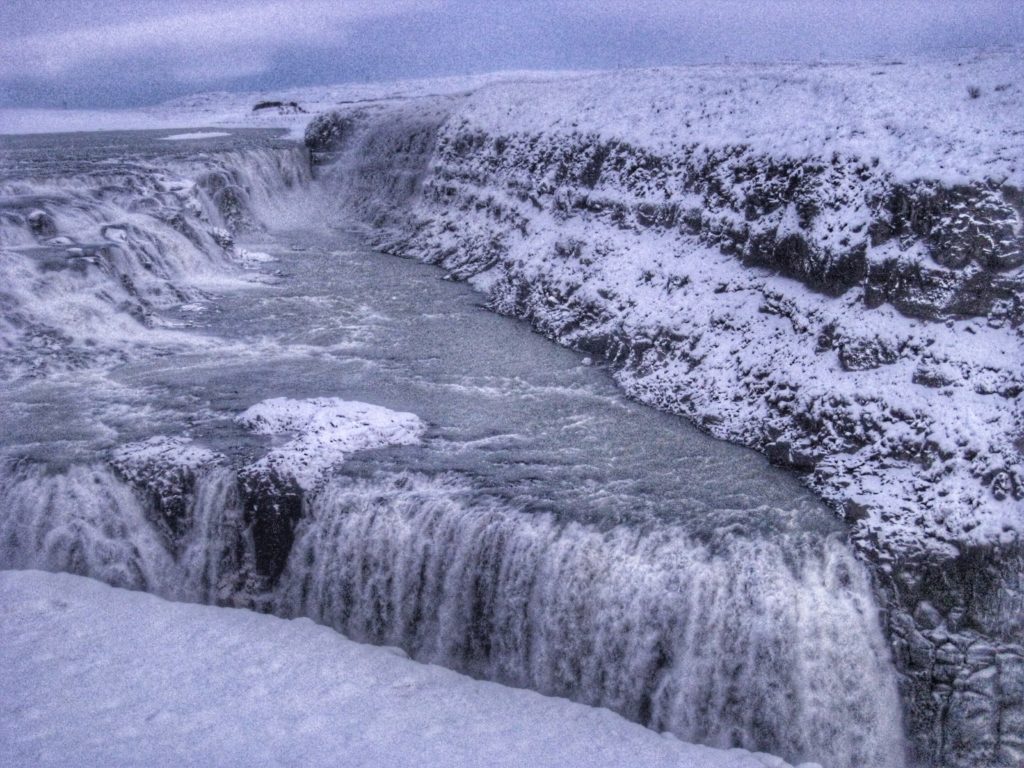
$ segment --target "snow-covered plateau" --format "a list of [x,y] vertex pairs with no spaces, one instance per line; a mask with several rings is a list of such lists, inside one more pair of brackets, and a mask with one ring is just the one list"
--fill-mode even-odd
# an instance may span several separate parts
[[[949,768],[1017,768],[1024,759],[1024,185],[1024,54],[1008,49],[948,59],[810,65],[714,66],[607,73],[520,73],[387,85],[352,85],[255,94],[208,94],[124,115],[0,111],[0,133],[118,127],[166,131],[128,165],[55,169],[32,154],[0,180],[0,245],[5,252],[0,368],[20,382],[116,364],[152,347],[160,354],[223,354],[227,381],[246,354],[284,360],[280,390],[258,393],[235,381],[219,408],[231,415],[205,442],[192,437],[192,423],[161,429],[125,440],[120,410],[105,405],[93,436],[60,441],[103,446],[103,464],[52,471],[22,460],[0,474],[0,565],[77,572],[170,597],[308,616],[358,639],[405,647],[414,658],[604,706],[708,744],[755,743],[828,766],[903,765],[902,730],[910,740],[908,764]],[[405,301],[429,303],[417,274],[381,272],[376,309],[312,297],[346,322],[344,342],[310,341],[325,330],[283,300],[265,315],[240,314],[257,332],[219,343],[212,329],[185,338],[190,325],[229,311],[209,299],[251,271],[269,281],[288,279],[287,257],[237,245],[268,227],[294,228],[312,219],[358,229],[379,250],[435,265],[483,295],[486,305],[607,366],[622,391],[795,472],[836,514],[837,538],[766,464],[762,486],[744,485],[737,503],[707,504],[706,527],[643,522],[607,529],[549,509],[621,493],[623,478],[597,492],[565,463],[569,494],[509,445],[558,420],[554,409],[524,429],[477,430],[457,451],[487,450],[486,463],[520,468],[549,499],[519,491],[482,496],[437,470],[375,474],[376,464],[330,480],[354,455],[373,448],[444,450],[444,409],[428,416],[388,377],[407,363],[389,347],[376,358],[358,345]],[[245,623],[364,653],[305,624],[164,603],[84,585],[81,604],[181,613],[181,621]],[[456,358],[470,379],[433,381],[455,402],[463,391],[519,399],[519,378],[474,377],[525,351],[517,345]],[[730,484],[708,444],[662,475],[665,442],[651,434],[647,460],[655,495],[675,492],[661,477],[704,472],[710,485]],[[431,322],[473,323],[461,307],[433,305],[416,320],[427,329],[404,354],[424,364],[441,355],[446,337]],[[354,350],[373,385],[338,399],[318,365]],[[597,467],[591,400],[556,443]],[[244,145],[255,127],[287,128],[306,145]],[[261,322],[285,327],[295,316],[310,324],[288,346]],[[501,417],[511,423],[541,397],[531,390]],[[370,294],[355,260],[341,279]],[[787,513],[776,518],[778,502],[750,502],[780,487]],[[623,493],[622,520],[646,498]],[[746,539],[758,514],[771,535]],[[405,294],[380,284],[394,278],[413,281]],[[537,589],[537,572],[565,590]],[[55,587],[18,583],[17,595]],[[149,372],[123,384],[153,387]],[[24,403],[41,397],[19,383]]]

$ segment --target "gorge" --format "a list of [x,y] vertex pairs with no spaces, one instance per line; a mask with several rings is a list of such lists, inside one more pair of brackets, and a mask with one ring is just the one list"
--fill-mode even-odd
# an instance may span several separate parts
[[[0,200],[4,468],[0,480],[0,567],[68,571],[171,598],[311,618],[359,641],[400,647],[411,656],[481,678],[592,704],[694,743],[754,750],[827,766],[1016,766],[1024,755],[1021,346],[1023,140],[1009,118],[1020,98],[1015,58],[974,58],[944,80],[919,65],[690,69],[498,82],[437,95],[363,100],[313,116],[301,147],[270,130],[236,129],[171,143],[147,131],[5,138]],[[766,102],[805,105],[760,124],[748,113]],[[989,99],[969,98],[962,80],[981,83]],[[894,115],[890,93],[917,93]],[[940,103],[949,120],[926,120]]]

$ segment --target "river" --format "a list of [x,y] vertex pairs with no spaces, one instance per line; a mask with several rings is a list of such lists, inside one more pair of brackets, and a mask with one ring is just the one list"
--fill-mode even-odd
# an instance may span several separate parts
[[[534,334],[527,325],[487,310],[483,295],[432,267],[376,253],[333,206],[330,185],[312,178],[301,151],[269,131],[168,143],[153,132],[3,138],[0,189],[4,379],[0,396],[0,566],[69,570],[178,599],[250,606],[288,616],[306,615],[357,640],[403,647],[412,657],[492,680],[594,704],[691,741],[761,750],[834,768],[902,765],[902,737],[895,679],[868,574],[851,552],[841,522],[792,476],[754,452],[711,438],[684,421],[625,399],[607,368]],[[248,503],[237,487],[237,469],[280,441],[248,432],[234,417],[257,402],[279,398],[339,398],[414,413],[428,426],[421,442],[352,454],[301,500],[301,513],[270,579],[242,585],[237,573]],[[186,440],[226,458],[196,471],[184,531],[160,530],[151,502],[109,464],[112,451],[157,436]],[[234,259],[212,252],[208,235],[174,238],[205,223],[238,229]],[[220,173],[192,189],[186,182],[205,167]],[[53,220],[52,230],[28,220],[39,210]],[[223,194],[234,185],[242,190],[225,205]]]

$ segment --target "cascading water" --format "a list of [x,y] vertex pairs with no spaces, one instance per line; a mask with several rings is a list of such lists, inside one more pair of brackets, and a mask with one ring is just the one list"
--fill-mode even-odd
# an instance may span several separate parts
[[38,468],[9,471],[0,485],[0,567],[68,571],[175,599],[259,607],[284,616],[308,616],[357,640],[402,647],[413,657],[489,679],[612,709],[631,719],[695,742],[771,751],[793,760],[813,758],[826,766],[901,766],[897,696],[866,573],[837,536],[793,535],[777,540],[719,531],[709,541],[697,541],[675,526],[618,526],[602,531],[547,514],[528,513],[478,493],[457,478],[401,474],[334,480],[308,500],[284,574],[269,590],[255,575],[252,531],[232,471],[220,466],[200,475],[186,511],[187,527],[174,543],[156,529],[160,512],[104,467],[75,467],[55,475]]
[[[156,149],[108,176],[52,177],[27,162],[0,189],[0,233],[5,269],[22,271],[3,298],[4,341],[24,365],[7,366],[0,485],[0,567],[68,571],[175,599],[248,607],[315,619],[358,640],[400,646],[414,657],[493,680],[606,707],[648,726],[706,744],[754,748],[835,768],[903,765],[900,704],[869,581],[830,514],[786,476],[749,452],[718,443],[675,420],[623,400],[606,376],[512,322],[483,311],[465,286],[438,283],[429,268],[385,258],[336,233],[267,235],[260,222],[314,229],[321,206],[309,193],[403,200],[415,190],[438,115],[380,137],[358,134],[350,150],[363,161],[357,174],[312,181],[303,153],[293,147],[255,147],[160,157]],[[241,431],[233,416],[259,400],[283,395],[300,398],[340,395],[416,412],[432,427],[423,443],[352,457],[287,509],[297,511],[282,571],[270,573],[257,556],[267,534],[256,518],[283,510],[281,485],[246,486],[246,471],[276,442]],[[116,449],[159,434],[178,435],[167,446],[207,445],[194,461],[129,471]],[[69,337],[42,377],[24,337],[32,324]],[[279,260],[239,286],[240,238],[248,231]],[[114,359],[92,354],[116,319],[139,344],[113,339]],[[79,294],[93,302],[95,325],[67,313],[64,296]],[[385,154],[405,157],[399,180],[388,174]],[[154,341],[164,330],[175,333],[173,355]]]
[[827,765],[900,765],[898,723],[890,718],[898,705],[866,573],[842,542],[832,537],[794,536],[777,541],[718,533],[714,541],[700,544],[672,526],[618,527],[602,532],[546,514],[530,515],[477,495],[454,480],[389,476],[350,483],[334,483],[311,501],[275,599],[280,613],[307,615],[354,638],[405,648],[413,657],[507,683],[610,708],[651,727],[702,743],[763,749],[792,758],[813,756]]
[[[174,342],[172,335],[162,332],[159,311],[184,304],[208,288],[224,284],[230,264],[241,256],[232,244],[232,232],[260,226],[257,217],[287,219],[290,193],[310,182],[308,162],[302,149],[253,147],[229,152],[155,160],[150,150],[95,162],[68,160],[15,146],[6,153],[0,188],[0,364],[12,374],[39,373],[42,369],[76,367],[98,359],[124,360],[125,348],[137,343]],[[82,150],[86,158],[105,149],[100,145]]]
[[226,468],[211,469],[197,482],[186,512],[187,524],[180,538],[171,539],[155,524],[160,516],[151,503],[103,465],[75,465],[61,472],[52,472],[39,465],[9,467],[0,476],[0,567],[7,569],[36,569],[89,576],[117,587],[147,591],[171,599],[227,605],[246,599],[245,577],[252,572],[252,548],[245,528],[235,475]]

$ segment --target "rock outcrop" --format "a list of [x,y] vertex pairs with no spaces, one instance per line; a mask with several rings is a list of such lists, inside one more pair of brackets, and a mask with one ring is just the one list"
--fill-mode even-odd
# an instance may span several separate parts
[[[915,758],[935,766],[1017,766],[1024,757],[1024,660],[1022,537],[1024,533],[1024,427],[1021,323],[1024,319],[1024,146],[1008,115],[1023,98],[1018,86],[984,89],[1003,101],[978,107],[953,76],[1001,81],[1020,69],[1018,61],[996,57],[947,66],[945,80],[926,66],[661,72],[557,80],[553,83],[491,86],[467,97],[350,109],[314,119],[306,136],[315,160],[359,218],[373,222],[380,247],[437,264],[486,293],[492,309],[526,319],[550,338],[608,360],[625,390],[647,403],[688,417],[720,437],[748,445],[799,471],[846,518],[859,553],[873,568],[902,685]],[[956,120],[931,120],[928,110],[944,110]]]

